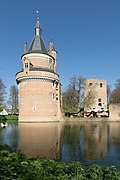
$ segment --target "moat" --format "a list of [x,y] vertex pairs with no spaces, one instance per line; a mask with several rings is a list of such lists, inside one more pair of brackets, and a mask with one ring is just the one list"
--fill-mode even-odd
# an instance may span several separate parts
[[115,165],[120,171],[120,122],[99,122],[97,121],[91,122],[85,121],[87,122],[76,121],[78,122],[65,122],[57,123],[59,122],[49,123],[8,123],[8,126],[5,128],[0,127],[0,144],[8,144],[14,150],[19,150],[23,153],[30,156],[44,158],[54,159],[58,159],[63,162],[79,161],[83,164],[95,164],[107,166]]

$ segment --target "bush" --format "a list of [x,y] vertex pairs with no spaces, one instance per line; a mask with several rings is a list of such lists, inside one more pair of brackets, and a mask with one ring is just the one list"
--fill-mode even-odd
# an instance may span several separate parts
[[5,122],[6,120],[6,116],[2,115],[0,115],[0,122]]
[[57,161],[51,160],[41,159],[37,159],[30,157],[24,155],[18,151],[17,152],[13,152],[11,148],[9,146],[5,145],[0,145],[0,168],[1,166],[0,174],[1,180],[7,179],[8,180],[14,179],[19,180],[70,180],[88,180],[86,179],[95,180],[103,180],[101,179],[108,180],[120,180],[120,172],[114,167],[104,167],[96,165],[90,166],[84,166],[77,162],[69,163],[62,163]]
[[7,115],[5,116],[6,120],[12,121],[13,120],[18,120],[18,115]]

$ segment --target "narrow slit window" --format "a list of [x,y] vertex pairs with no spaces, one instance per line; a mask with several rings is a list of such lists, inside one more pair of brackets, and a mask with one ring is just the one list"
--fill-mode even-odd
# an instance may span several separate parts
[[25,68],[28,68],[28,63],[25,63]]
[[100,87],[101,89],[103,85],[101,84],[103,83],[100,83]]

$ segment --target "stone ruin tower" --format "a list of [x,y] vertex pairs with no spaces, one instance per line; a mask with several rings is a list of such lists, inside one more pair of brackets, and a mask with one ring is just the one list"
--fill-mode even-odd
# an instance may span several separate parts
[[86,79],[84,83],[84,109],[85,111],[96,110],[96,111],[103,110],[107,110],[107,85],[106,80],[96,79],[96,77],[94,77],[90,79]]
[[26,42],[24,45],[24,53],[21,58],[22,60],[22,70],[16,74],[16,80],[18,85],[19,97],[19,122],[33,122],[54,121],[60,121],[62,117],[62,100],[61,96],[62,92],[62,88],[61,84],[59,80],[59,76],[56,71],[57,57],[57,53],[53,45],[53,41],[50,41],[49,50],[47,51],[42,38],[42,29],[41,29],[39,20],[37,20],[34,37],[29,49],[28,48],[28,52],[26,46],[27,48]]

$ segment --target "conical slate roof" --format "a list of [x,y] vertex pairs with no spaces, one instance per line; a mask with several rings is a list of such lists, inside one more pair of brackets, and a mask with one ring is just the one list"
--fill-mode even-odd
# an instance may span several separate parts
[[32,42],[28,51],[28,53],[33,53],[31,52],[38,53],[42,53],[47,54],[47,51],[45,47],[44,43],[42,39],[42,34],[41,36],[42,32],[42,29],[40,27],[40,23],[38,19],[36,24],[35,31],[35,35]]

